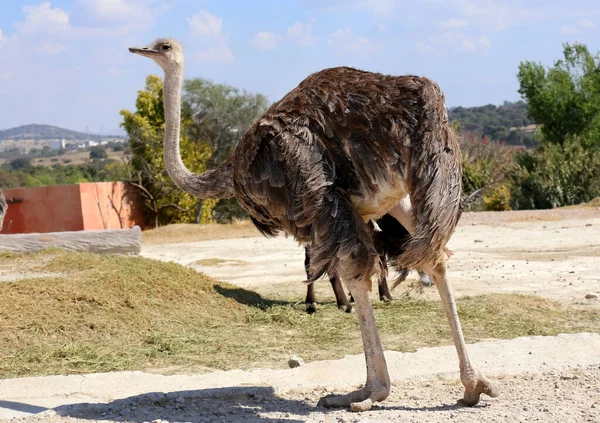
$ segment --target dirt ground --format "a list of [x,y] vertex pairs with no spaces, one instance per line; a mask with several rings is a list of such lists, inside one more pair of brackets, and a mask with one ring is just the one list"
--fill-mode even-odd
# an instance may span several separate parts
[[[541,365],[525,368],[521,371],[495,374],[501,385],[501,396],[496,399],[485,398],[476,408],[464,408],[454,402],[463,392],[457,378],[431,377],[395,381],[390,398],[369,412],[357,414],[344,410],[327,410],[315,407],[319,397],[334,389],[324,389],[299,392],[292,390],[276,394],[268,386],[254,389],[242,387],[228,395],[216,397],[152,394],[96,405],[80,405],[75,409],[59,409],[28,417],[6,421],[28,423],[44,421],[52,423],[100,421],[121,422],[309,422],[468,422],[477,421],[500,422],[600,422],[600,358],[593,364],[572,361],[569,347],[557,341],[551,364],[564,362],[561,369]],[[450,279],[457,296],[474,295],[496,292],[533,294],[567,303],[576,303],[599,308],[600,285],[598,258],[600,254],[600,206],[537,212],[465,213],[449,245],[455,252],[449,263]],[[244,238],[160,245],[143,245],[142,256],[176,262],[196,268],[216,278],[251,289],[270,297],[303,298],[305,293],[303,261],[305,252],[292,240],[281,237],[274,240],[248,236]],[[527,346],[516,339],[508,351],[488,351],[488,368],[493,363],[495,354],[521,353],[528,357]],[[324,281],[316,287],[320,299],[332,299],[330,285]],[[434,369],[448,359],[419,361],[417,367]],[[435,288],[428,288],[423,295],[436,298]],[[475,343],[470,350],[484,345]],[[400,295],[402,287],[393,294]],[[410,278],[416,281],[416,272]]]
[[[563,302],[594,304],[584,296],[600,293],[600,278],[598,274],[598,258],[600,254],[600,206],[539,211],[527,211],[492,213],[465,213],[449,244],[454,253],[449,262],[449,277],[457,296],[486,294],[491,292],[532,294]],[[281,236],[275,239],[256,237],[161,245],[144,245],[141,254],[146,257],[161,260],[172,261],[195,268],[211,276],[258,292],[267,296],[303,299],[305,293],[304,250],[293,240]],[[329,284],[324,280],[316,284],[318,299],[332,299],[333,295]],[[437,298],[436,288],[429,288],[423,293],[426,297]],[[409,281],[417,278],[416,272],[412,272]],[[399,295],[402,291],[401,285],[394,294]]]
[[213,398],[160,397],[152,396],[113,402],[109,405],[91,405],[70,413],[66,408],[60,415],[54,412],[11,422],[30,423],[83,423],[92,421],[111,422],[151,422],[156,423],[179,422],[217,422],[221,423],[270,422],[352,423],[401,422],[484,422],[495,423],[546,422],[567,423],[600,421],[600,366],[592,366],[566,371],[511,376],[502,380],[503,392],[500,398],[483,400],[477,407],[466,408],[454,402],[448,402],[448,398],[460,397],[462,390],[455,382],[443,379],[408,381],[394,386],[391,396],[382,405],[377,405],[369,412],[353,413],[343,410],[329,410],[315,407],[320,395],[328,393],[321,390],[306,394],[274,395],[267,387],[261,390],[249,389],[246,394],[242,389],[235,395]]

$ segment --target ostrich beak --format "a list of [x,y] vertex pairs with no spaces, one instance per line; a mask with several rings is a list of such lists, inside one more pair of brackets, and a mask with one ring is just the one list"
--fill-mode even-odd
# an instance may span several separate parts
[[137,54],[148,57],[152,57],[154,55],[158,53],[159,52],[153,49],[154,48],[146,47],[130,47],[129,50],[132,53]]

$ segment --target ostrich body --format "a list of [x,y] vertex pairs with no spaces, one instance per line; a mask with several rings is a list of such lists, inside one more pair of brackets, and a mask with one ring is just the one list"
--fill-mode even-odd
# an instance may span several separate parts
[[311,249],[311,281],[326,273],[340,276],[353,295],[359,320],[366,362],[367,380],[363,388],[345,395],[325,396],[319,403],[327,407],[348,407],[356,411],[369,410],[374,402],[386,400],[390,392],[390,379],[369,295],[372,276],[383,271],[367,222],[387,214],[395,218],[411,235],[403,253],[394,261],[394,266],[421,269],[433,277],[441,296],[459,358],[461,379],[465,388],[464,401],[468,406],[478,403],[481,392],[496,397],[496,387],[470,364],[446,269],[449,253],[445,246],[457,223],[461,192],[461,162],[457,138],[449,125],[443,95],[437,85],[428,79],[414,76],[390,76],[343,67],[328,69],[312,74],[275,104],[247,131],[230,157],[218,169],[195,175],[185,167],[180,156],[179,137],[184,58],[181,45],[173,39],[160,39],[147,47],[129,48],[131,52],[152,58],[165,70],[164,89],[165,129],[164,160],[169,175],[182,190],[202,198],[235,196],[260,232],[271,238],[283,231]]

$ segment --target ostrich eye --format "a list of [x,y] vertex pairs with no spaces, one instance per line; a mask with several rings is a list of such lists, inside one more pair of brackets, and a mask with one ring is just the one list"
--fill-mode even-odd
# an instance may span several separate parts
[[170,50],[171,49],[171,45],[167,44],[164,44],[162,47],[163,50],[166,51]]

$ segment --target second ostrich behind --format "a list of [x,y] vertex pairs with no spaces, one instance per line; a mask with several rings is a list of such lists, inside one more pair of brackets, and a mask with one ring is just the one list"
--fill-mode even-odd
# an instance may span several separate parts
[[[406,244],[410,238],[410,233],[394,218],[387,214],[376,220],[377,228],[369,221],[369,226],[373,239],[373,243],[381,261],[382,271],[378,276],[378,292],[380,301],[388,301],[393,299],[388,284],[388,262],[392,263],[401,256]],[[352,295],[349,300],[344,291],[341,280],[338,275],[334,273],[329,278],[336,300],[337,306],[340,310],[350,313],[352,309]],[[307,286],[307,292],[305,300],[306,311],[310,314],[316,312],[317,304],[314,288],[314,282],[309,282]],[[311,281],[310,262],[310,246],[305,246],[305,269],[307,280]],[[393,289],[406,279],[409,269],[405,268],[395,268],[399,275],[394,282]],[[430,287],[434,284],[426,273],[419,271],[420,281],[423,286]]]

